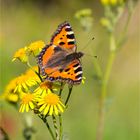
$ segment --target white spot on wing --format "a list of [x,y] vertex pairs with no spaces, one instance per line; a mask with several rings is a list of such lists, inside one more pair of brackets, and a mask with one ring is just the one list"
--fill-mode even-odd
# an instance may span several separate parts
[[81,68],[80,64],[76,67],[74,67],[74,70],[78,69],[80,66]]
[[66,26],[66,28],[71,28],[71,26]]
[[72,31],[67,32],[68,35],[74,34],[74,32]]
[[67,41],[69,42],[74,41],[76,40],[74,39],[68,39]]
[[75,74],[77,75],[82,74],[84,72],[80,71],[77,73]]

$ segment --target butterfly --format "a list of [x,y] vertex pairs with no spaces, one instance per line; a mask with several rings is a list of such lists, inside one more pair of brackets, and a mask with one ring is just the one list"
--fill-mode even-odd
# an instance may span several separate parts
[[56,81],[63,82],[73,85],[78,84],[80,84],[82,80],[82,68],[81,64],[80,59],[84,54],[81,52],[77,52],[77,47],[75,37],[72,28],[69,23],[65,21],[66,22],[64,22],[58,26],[57,30],[56,30],[51,39],[50,44],[45,46],[37,57],[37,60],[40,71],[40,74],[47,80],[54,82]]

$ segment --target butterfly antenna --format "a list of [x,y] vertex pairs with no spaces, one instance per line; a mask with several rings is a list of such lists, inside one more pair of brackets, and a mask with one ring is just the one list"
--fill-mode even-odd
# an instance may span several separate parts
[[83,46],[81,50],[83,51],[95,38],[93,37],[86,43],[87,44]]
[[91,55],[87,53],[84,53],[84,55],[96,58],[98,58],[98,56],[96,55]]

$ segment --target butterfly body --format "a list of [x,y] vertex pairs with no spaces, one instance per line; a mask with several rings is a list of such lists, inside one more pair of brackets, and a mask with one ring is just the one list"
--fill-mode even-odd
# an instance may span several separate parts
[[80,84],[82,79],[82,69],[81,64],[79,59],[83,56],[83,53],[81,52],[76,52],[76,44],[74,34],[70,25],[68,22],[65,22],[59,25],[57,30],[53,36],[50,44],[45,46],[40,53],[37,58],[38,60],[38,64],[40,69],[41,75],[45,76],[45,80],[46,79],[53,82],[56,81],[65,82],[69,84]]
[[72,60],[81,58],[84,54],[81,52],[76,52],[72,53],[68,55],[67,55],[65,59],[67,60],[65,61],[70,60],[72,61]]

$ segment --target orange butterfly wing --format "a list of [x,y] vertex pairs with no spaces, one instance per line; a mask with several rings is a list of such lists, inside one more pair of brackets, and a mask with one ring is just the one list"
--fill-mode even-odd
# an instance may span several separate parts
[[45,76],[47,73],[45,71],[45,67],[44,67],[47,63],[54,53],[54,47],[51,45],[46,45],[42,50],[40,53],[37,58],[37,62],[39,66],[41,75]]
[[[46,77],[47,80],[54,81],[66,82],[70,84],[77,84],[81,83],[82,77],[82,68],[79,60],[75,60],[73,61],[62,71],[58,70],[60,71],[55,71],[50,74]],[[49,68],[45,70],[46,73],[50,73],[52,70],[53,69],[49,69]]]
[[59,25],[57,30],[52,37],[51,42],[51,44],[53,44],[57,46],[60,46],[67,49],[71,49],[74,53],[76,49],[76,42],[73,30],[72,29],[72,28],[68,22],[65,22]]

